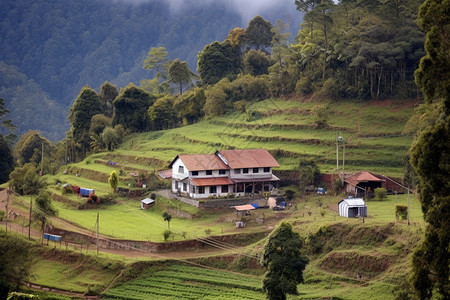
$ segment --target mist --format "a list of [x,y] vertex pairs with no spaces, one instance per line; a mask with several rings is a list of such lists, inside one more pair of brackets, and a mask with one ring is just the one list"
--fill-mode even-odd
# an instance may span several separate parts
[[246,25],[255,15],[262,15],[266,12],[283,7],[289,10],[295,10],[294,0],[114,0],[117,2],[127,3],[135,5],[139,5],[152,2],[161,1],[165,2],[168,6],[172,14],[177,14],[195,7],[202,6],[208,6],[214,3],[219,3],[225,7],[228,10],[236,13],[240,16],[242,23]]

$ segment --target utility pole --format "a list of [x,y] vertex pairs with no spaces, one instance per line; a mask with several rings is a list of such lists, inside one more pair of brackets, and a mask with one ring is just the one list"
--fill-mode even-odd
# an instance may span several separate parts
[[31,196],[30,199],[30,204],[29,219],[28,238],[30,241],[31,237],[31,222],[32,210],[33,196]]
[[364,205],[363,210],[363,223],[365,223],[365,221],[366,207],[365,203],[367,192],[367,187],[365,187],[364,192],[364,196],[363,201]]
[[97,252],[97,256],[99,253],[99,212],[97,213],[96,230],[96,240]]
[[345,179],[345,141],[343,144],[343,162],[342,167],[343,179],[342,181],[346,180]]
[[339,165],[338,160],[339,159],[338,152],[338,137],[336,132],[336,170],[338,174],[338,171]]

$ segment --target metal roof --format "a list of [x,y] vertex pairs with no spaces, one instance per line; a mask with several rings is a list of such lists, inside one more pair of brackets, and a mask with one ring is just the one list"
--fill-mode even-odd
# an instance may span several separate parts
[[190,171],[218,170],[227,170],[228,168],[222,160],[214,154],[180,154],[173,160],[169,167],[171,167],[175,161],[179,158],[187,168]]
[[349,199],[343,199],[338,203],[344,202],[348,204],[349,206],[354,207],[364,207],[365,205],[365,203],[363,199],[361,198],[353,198]]

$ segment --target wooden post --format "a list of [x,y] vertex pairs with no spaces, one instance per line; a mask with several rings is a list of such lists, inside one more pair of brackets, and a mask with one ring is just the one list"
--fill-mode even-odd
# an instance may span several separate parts
[[410,207],[409,209],[410,199],[409,201],[410,197],[410,191],[408,187],[408,199],[407,214],[407,222],[409,227],[410,223]]
[[98,255],[99,253],[99,211],[97,214],[97,220],[96,225],[97,223],[96,238],[97,254]]

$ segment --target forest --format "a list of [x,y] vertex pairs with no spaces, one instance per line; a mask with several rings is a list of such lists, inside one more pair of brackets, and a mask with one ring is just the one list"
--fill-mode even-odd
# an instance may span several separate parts
[[[0,98],[0,183],[10,180],[10,186],[21,195],[35,195],[43,183],[37,173],[58,174],[62,165],[76,163],[97,152],[115,151],[124,140],[130,145],[142,132],[150,140],[164,135],[163,130],[181,127],[208,120],[238,113],[248,122],[259,119],[258,111],[252,111],[251,105],[269,99],[313,100],[324,105],[317,105],[308,110],[309,116],[313,116],[314,128],[326,128],[328,108],[344,100],[359,103],[396,101],[417,103],[417,108],[402,133],[413,140],[405,161],[405,183],[416,190],[425,222],[423,238],[411,255],[411,273],[408,281],[419,299],[448,298],[449,282],[448,250],[450,229],[446,212],[449,208],[449,176],[450,106],[449,71],[450,59],[448,55],[450,26],[448,18],[450,6],[448,1],[385,0],[381,1],[357,0],[343,0],[336,3],[330,0],[295,0],[293,4],[296,10],[304,14],[301,28],[292,39],[288,24],[279,19],[273,23],[256,14],[244,27],[229,26],[217,40],[204,43],[198,52],[195,70],[191,63],[164,44],[151,45],[142,56],[122,53],[120,47],[116,50],[128,59],[124,64],[137,66],[147,72],[139,81],[123,87],[110,81],[97,69],[92,69],[98,84],[66,85],[79,90],[66,116],[71,127],[60,141],[54,143],[36,129],[16,134],[16,118],[12,119],[7,97],[2,94]],[[62,105],[51,100],[42,82],[30,78],[19,68],[2,63],[11,94],[23,95],[20,91],[26,84],[47,100],[47,107]],[[41,112],[49,122],[57,121],[49,111]],[[106,68],[115,66],[113,61],[104,63]],[[3,19],[2,28],[13,19]],[[70,38],[66,37],[62,42],[71,43]],[[29,60],[27,67],[36,68]],[[86,8],[80,16],[90,13]],[[5,8],[13,14],[15,9]],[[96,60],[103,60],[100,53]]]
[[[94,76],[97,80],[94,86],[103,82],[98,91],[86,84],[80,91],[66,116],[71,126],[59,143],[52,144],[38,128],[29,126],[15,146],[16,156],[25,151],[30,153],[20,159],[21,163],[38,162],[40,153],[39,140],[45,140],[51,147],[46,159],[58,162],[52,169],[56,170],[61,163],[79,161],[92,151],[114,150],[126,134],[172,128],[194,123],[200,119],[223,115],[233,111],[245,112],[250,120],[254,114],[248,107],[250,103],[274,97],[311,96],[338,101],[342,99],[354,99],[358,101],[393,99],[416,99],[421,97],[414,81],[414,71],[418,68],[420,59],[424,54],[424,34],[417,25],[417,11],[421,1],[414,0],[394,1],[375,1],[351,0],[336,4],[332,1],[295,1],[294,7],[305,16],[301,28],[292,40],[289,25],[279,19],[273,24],[260,16],[254,16],[245,28],[229,26],[228,33],[222,32],[222,39],[205,45],[198,53],[197,69],[193,70],[190,63],[174,57],[165,46],[151,47],[139,64],[141,69],[148,73],[136,84],[132,83],[120,88],[106,80],[108,72],[101,72]],[[41,89],[45,87],[21,74],[18,69],[2,64],[4,75],[4,86],[15,86],[24,96],[26,84],[43,95],[47,105],[41,107],[31,98],[25,98],[23,104],[28,102],[41,117],[45,113],[47,123],[64,134],[61,115],[62,104],[51,101]],[[314,110],[316,126],[323,126],[326,116],[326,107]],[[140,56],[123,55],[123,50],[118,50],[128,66]],[[105,56],[96,60],[110,67],[118,64],[106,61],[111,56]],[[22,119],[33,119],[27,105],[19,109],[27,116]],[[4,95],[4,110],[8,111],[8,97],[16,92]],[[26,66],[44,72],[33,61]],[[17,127],[23,125],[14,118],[12,123]],[[26,35],[31,39],[43,34],[30,34]],[[86,62],[86,66],[94,67],[94,63]],[[58,86],[65,86],[61,77]],[[80,17],[91,18],[80,13]],[[56,84],[52,80],[45,84]],[[71,89],[79,84],[72,84]],[[7,117],[16,116],[12,113]],[[56,92],[55,96],[63,94]]]

